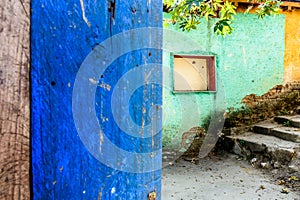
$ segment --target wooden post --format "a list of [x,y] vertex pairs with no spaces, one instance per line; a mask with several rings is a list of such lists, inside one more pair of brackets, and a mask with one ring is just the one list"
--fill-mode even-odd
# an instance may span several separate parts
[[0,26],[0,199],[30,199],[30,159],[29,136],[30,130],[29,123],[30,114],[29,107],[30,103],[29,80],[30,56],[29,44],[30,14],[30,0],[2,0],[0,7],[0,17],[1,21]]

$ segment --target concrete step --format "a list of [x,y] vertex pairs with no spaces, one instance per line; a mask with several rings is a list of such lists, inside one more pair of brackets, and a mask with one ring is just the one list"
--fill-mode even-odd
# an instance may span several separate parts
[[282,125],[277,123],[272,120],[267,120],[269,121],[264,121],[254,125],[253,126],[252,128],[253,132],[261,134],[270,135],[271,135],[272,130],[275,128],[281,127]]
[[242,135],[234,136],[226,136],[227,139],[233,141],[230,143],[233,151],[238,154],[237,149],[238,149],[245,154],[249,154],[260,155],[269,160],[275,162],[279,162],[282,164],[287,164],[293,160],[299,153],[300,149],[300,143],[293,142],[284,140],[273,136],[253,133],[254,132],[247,132]]
[[[276,122],[289,121],[289,123],[284,123],[285,125],[282,124],[277,123],[273,121],[265,121],[257,124],[253,126],[252,130],[256,133],[268,135],[273,136],[289,141],[296,142],[300,142],[300,128],[294,127],[284,126],[286,125],[294,123],[296,121],[295,118],[288,116],[282,116],[277,118]],[[291,121],[288,120],[293,120],[293,122]]]
[[271,133],[271,135],[272,135],[279,138],[289,141],[296,142],[300,143],[300,130],[299,128],[291,127],[277,127],[279,128],[274,128]]
[[291,116],[276,116],[275,118],[274,116],[274,121],[281,124],[285,124],[288,123],[291,118]]
[[291,126],[300,128],[300,115],[296,115],[294,116],[276,116],[274,119],[274,121],[285,125],[286,126]]

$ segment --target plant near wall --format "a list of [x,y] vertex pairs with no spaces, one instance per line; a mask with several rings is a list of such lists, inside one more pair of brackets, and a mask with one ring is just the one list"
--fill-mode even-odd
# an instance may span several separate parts
[[[213,27],[214,32],[220,35],[224,36],[232,33],[233,30],[232,23],[236,14],[237,7],[233,5],[231,1],[225,0],[164,0],[164,11],[169,13],[171,16],[171,20],[166,20],[166,24],[178,24],[180,29],[184,31],[189,31],[193,29],[197,29],[197,25],[200,24],[202,19],[204,18],[208,20],[212,18],[216,18],[217,19]],[[244,13],[249,13],[251,9],[255,9],[255,13],[259,18],[263,18],[267,16],[279,14],[281,1],[279,0],[258,0],[254,2],[258,4],[258,6],[254,8],[254,3],[250,6],[248,8]],[[250,4],[253,0],[249,0]]]

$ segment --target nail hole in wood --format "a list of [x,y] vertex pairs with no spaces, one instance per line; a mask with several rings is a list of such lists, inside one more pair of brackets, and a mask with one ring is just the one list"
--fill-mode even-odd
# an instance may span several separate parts
[[132,7],[131,9],[132,13],[136,13],[136,8]]

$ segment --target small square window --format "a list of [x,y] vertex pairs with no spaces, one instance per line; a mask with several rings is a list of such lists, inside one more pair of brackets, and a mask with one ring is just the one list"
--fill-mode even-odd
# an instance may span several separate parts
[[174,92],[189,92],[210,91],[216,91],[215,72],[215,56],[208,56],[186,55],[174,55],[174,69],[173,73],[174,87]]

